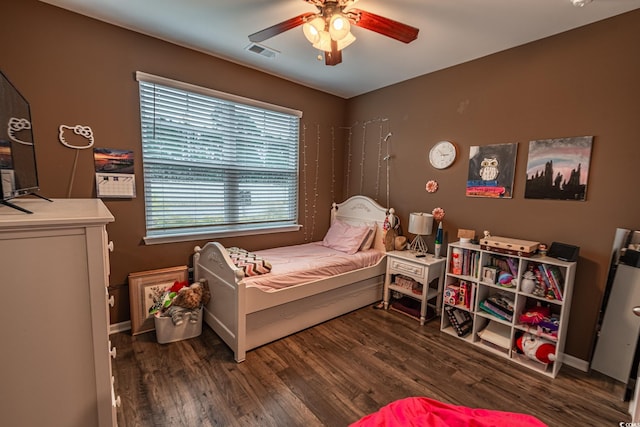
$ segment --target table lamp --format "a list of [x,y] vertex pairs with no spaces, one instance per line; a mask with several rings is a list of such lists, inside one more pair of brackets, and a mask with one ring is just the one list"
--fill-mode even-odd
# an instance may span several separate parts
[[409,247],[409,250],[423,254],[427,254],[427,246],[422,237],[423,236],[432,234],[433,215],[425,213],[410,213],[408,232],[416,235]]

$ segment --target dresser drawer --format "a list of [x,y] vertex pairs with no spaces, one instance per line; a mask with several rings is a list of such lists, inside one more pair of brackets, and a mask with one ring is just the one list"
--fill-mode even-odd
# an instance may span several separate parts
[[390,274],[403,274],[412,276],[419,280],[424,278],[425,270],[425,266],[391,258],[390,261]]

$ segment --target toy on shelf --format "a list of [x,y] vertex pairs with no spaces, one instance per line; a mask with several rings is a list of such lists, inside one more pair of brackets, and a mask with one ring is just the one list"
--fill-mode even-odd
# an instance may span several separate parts
[[524,355],[533,360],[546,364],[548,364],[556,360],[556,356],[555,354],[556,348],[555,344],[525,332],[517,341],[517,347]]

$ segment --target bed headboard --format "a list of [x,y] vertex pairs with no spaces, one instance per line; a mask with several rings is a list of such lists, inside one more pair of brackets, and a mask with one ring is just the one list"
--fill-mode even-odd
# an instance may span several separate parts
[[374,247],[379,250],[385,251],[385,247],[383,239],[384,234],[383,227],[384,222],[388,215],[393,215],[394,211],[393,208],[387,209],[381,206],[375,201],[367,196],[355,195],[341,203],[334,203],[331,212],[331,224],[337,219],[351,224],[376,222],[376,234],[374,240]]

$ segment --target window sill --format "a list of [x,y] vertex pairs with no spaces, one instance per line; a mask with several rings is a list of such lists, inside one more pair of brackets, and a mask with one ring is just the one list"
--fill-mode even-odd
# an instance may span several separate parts
[[147,236],[143,237],[144,243],[148,245],[171,243],[209,239],[213,240],[223,238],[276,233],[298,231],[303,225],[289,225],[276,227],[244,229],[240,230],[214,231],[190,232],[185,233],[167,234],[156,236]]

